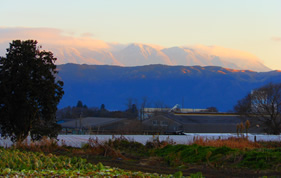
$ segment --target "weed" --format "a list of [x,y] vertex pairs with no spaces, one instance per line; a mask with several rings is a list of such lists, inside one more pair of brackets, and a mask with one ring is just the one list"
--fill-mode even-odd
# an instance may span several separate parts
[[278,149],[257,149],[244,152],[243,158],[244,156],[244,158],[239,165],[239,166],[243,167],[247,167],[257,169],[265,169],[272,168],[281,169],[279,168],[278,168],[278,164],[280,164],[281,160],[281,150],[280,148]]
[[203,178],[204,177],[202,173],[203,172],[198,172],[194,174],[192,174],[188,177],[193,178]]
[[221,147],[225,146],[225,147],[242,149],[250,149],[259,148],[261,147],[259,143],[257,143],[250,141],[246,138],[241,138],[231,137],[227,139],[223,139],[211,140],[205,139],[201,137],[196,137],[193,143],[197,144],[198,145],[204,146]]
[[13,146],[13,148],[17,149],[33,151],[40,152],[51,152],[55,150],[59,147],[56,139],[51,139],[47,137],[43,137],[41,140],[37,141],[30,141],[32,142],[28,143],[27,138],[25,141],[21,142],[16,142]]
[[214,164],[216,167],[221,166],[226,164],[230,164],[237,167],[246,167],[254,169],[268,169],[272,168],[276,170],[280,170],[281,154],[281,148],[275,149],[253,149],[247,150],[233,149],[225,146],[219,147],[202,146],[195,144],[191,145],[169,145],[163,148],[155,150],[155,155],[162,157],[171,165],[174,166],[186,163],[197,164],[208,163],[206,164],[212,167]]

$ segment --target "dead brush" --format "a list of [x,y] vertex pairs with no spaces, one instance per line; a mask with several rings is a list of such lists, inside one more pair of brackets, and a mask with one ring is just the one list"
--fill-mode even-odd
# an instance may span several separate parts
[[106,142],[99,141],[97,137],[95,138],[89,138],[88,143],[83,146],[82,149],[77,150],[73,150],[73,153],[76,154],[81,154],[83,151],[83,154],[98,155],[107,157],[105,156],[108,156],[114,158],[120,158],[126,160],[128,159],[123,155],[121,153],[118,149],[115,149],[112,141],[110,140]]
[[175,141],[168,136],[166,139],[167,140],[164,140],[160,141],[159,136],[160,135],[153,135],[153,137],[149,140],[146,142],[146,147],[150,149],[159,148],[163,148],[168,145],[175,145],[176,143]]
[[58,147],[57,140],[55,139],[51,139],[47,137],[44,136],[41,140],[37,141],[30,141],[30,143],[27,139],[22,142],[16,142],[13,146],[13,148],[37,152],[52,152],[57,149],[58,149],[59,145]]
[[225,139],[218,139],[214,140],[201,137],[195,137],[193,143],[201,146],[205,146],[220,147],[225,146],[230,148],[245,149],[249,149],[260,148],[260,145],[261,144],[250,141],[246,138],[240,138],[232,137]]

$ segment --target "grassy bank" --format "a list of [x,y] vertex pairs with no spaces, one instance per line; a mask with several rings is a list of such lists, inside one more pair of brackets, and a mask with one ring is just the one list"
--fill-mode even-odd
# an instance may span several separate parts
[[191,145],[168,145],[163,148],[155,150],[154,153],[157,156],[163,157],[167,161],[169,165],[174,166],[179,166],[187,164],[185,163],[194,164],[205,164],[211,167],[218,168],[227,167],[240,168],[259,169],[263,170],[268,169],[276,170],[277,171],[281,171],[281,148],[269,149],[265,148],[251,149],[247,149],[243,150],[231,148],[224,146],[220,147],[202,146],[195,144]]

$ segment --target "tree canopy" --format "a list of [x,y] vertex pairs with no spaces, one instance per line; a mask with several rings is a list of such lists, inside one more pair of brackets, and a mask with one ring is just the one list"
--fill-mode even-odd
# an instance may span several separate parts
[[238,102],[234,109],[243,116],[249,118],[251,122],[257,125],[262,127],[266,133],[271,134],[281,134],[281,84],[274,84],[270,83],[266,85],[253,91],[242,99],[238,101]]
[[42,136],[56,137],[61,128],[56,122],[56,116],[57,106],[64,93],[63,90],[63,82],[56,79],[56,75],[58,72],[54,63],[56,59],[51,52],[45,51],[40,51],[40,47],[37,47],[37,41],[31,40],[22,41],[16,40],[11,42],[7,52],[6,57],[0,57],[0,123],[2,132],[1,136],[4,137],[8,136],[11,137],[12,141],[23,141],[30,133],[32,140],[38,140],[42,138]]

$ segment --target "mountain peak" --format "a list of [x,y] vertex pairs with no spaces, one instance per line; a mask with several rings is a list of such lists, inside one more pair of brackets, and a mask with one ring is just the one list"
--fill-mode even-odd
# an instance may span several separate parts
[[121,49],[113,51],[106,49],[96,49],[96,50],[85,48],[55,47],[52,50],[58,59],[57,63],[62,64],[70,62],[81,64],[115,65],[124,66],[137,66],[153,64],[175,65],[192,66],[196,65],[205,66],[218,66],[241,70],[252,70],[261,72],[271,70],[263,64],[257,57],[249,53],[217,46],[205,46],[201,45],[190,47],[179,47],[177,46],[169,48],[165,48],[156,45],[136,43],[132,43]]

